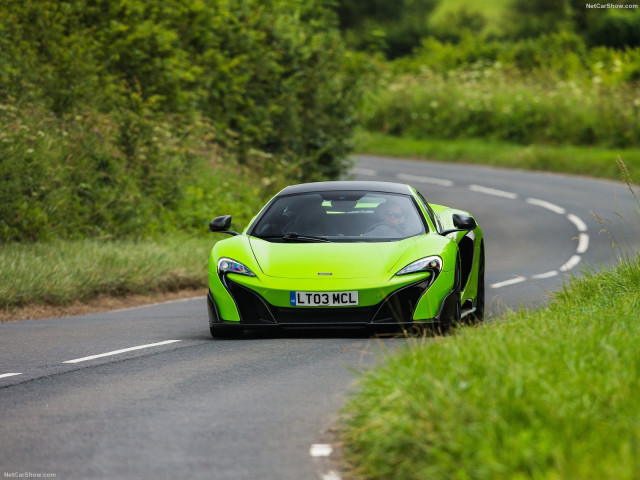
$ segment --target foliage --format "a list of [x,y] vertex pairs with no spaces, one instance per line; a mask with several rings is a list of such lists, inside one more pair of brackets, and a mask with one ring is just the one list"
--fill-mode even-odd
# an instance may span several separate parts
[[[262,197],[272,191],[263,185],[336,178],[348,167],[347,155],[361,88],[360,78],[368,65],[362,56],[345,51],[334,13],[320,0],[277,0],[265,4],[256,0],[168,0],[161,3],[137,0],[7,0],[0,3],[0,136],[0,170],[4,184],[0,200],[0,241],[93,235],[147,235],[159,230],[193,227],[193,220],[185,221],[185,205],[195,206],[191,193],[218,187],[204,171],[213,152],[217,153],[213,171],[253,171],[246,180],[256,178],[254,186],[239,188],[242,192],[258,189]],[[229,195],[216,191],[218,199]],[[210,179],[208,189],[201,179]]]
[[[571,18],[573,10],[572,7],[572,0],[513,0],[509,14],[510,26],[508,32],[516,38],[529,37],[534,37],[545,34],[572,29]],[[583,2],[581,8],[585,8]]]
[[504,37],[505,18],[512,6],[512,0],[476,0],[472,3],[465,0],[448,0],[439,2],[429,19],[429,24],[434,37],[439,40],[457,42],[466,33],[472,33],[480,39]]
[[363,124],[369,131],[421,139],[481,138],[527,145],[534,144],[565,145],[594,145],[611,148],[631,148],[640,145],[640,99],[636,82],[640,77],[640,49],[622,51],[601,47],[589,49],[580,37],[574,34],[560,33],[508,44],[495,41],[478,42],[474,37],[467,36],[457,44],[446,43],[431,39],[425,41],[413,57],[378,66],[381,73],[378,86],[368,97],[362,113]]
[[[349,45],[355,49],[380,51],[390,59],[409,56],[422,42],[432,39],[457,44],[470,35],[478,42],[498,40],[504,44],[561,33],[577,35],[591,47],[602,46],[622,49],[640,47],[640,10],[627,7],[634,4],[624,0],[614,0],[608,3],[588,2],[581,0],[478,0],[471,2],[460,0],[434,1],[435,0],[388,2],[357,0],[338,0],[336,9],[341,19],[340,24]],[[598,6],[587,8],[587,4]]]
[[5,245],[0,250],[0,317],[11,317],[12,310],[27,305],[65,305],[88,300],[103,295],[146,294],[192,288],[206,288],[208,252],[215,240],[204,228],[199,236],[173,233],[161,237],[142,240],[122,239],[106,241],[93,239],[73,240],[54,240],[45,244],[16,243]]
[[388,58],[395,58],[410,54],[423,38],[429,34],[428,20],[431,13],[437,5],[437,0],[403,0],[392,2],[381,0],[368,1],[358,0],[341,0],[337,3],[336,10],[339,16],[341,27],[345,33],[346,42],[350,47],[361,50],[372,50],[384,52]]
[[585,27],[585,35],[588,43],[593,46],[603,46],[616,48],[620,50],[631,47],[640,47],[640,8],[632,11],[611,10],[602,15],[593,18],[591,22]]
[[5,241],[92,237],[111,238],[121,236],[141,237],[164,231],[205,229],[210,218],[219,212],[240,214],[240,222],[246,222],[250,213],[283,183],[284,173],[279,171],[263,177],[254,162],[253,168],[240,166],[216,142],[215,131],[206,119],[186,118],[179,115],[160,115],[149,109],[138,94],[131,93],[128,106],[113,114],[99,114],[92,111],[78,112],[71,117],[60,119],[41,107],[24,105],[19,109],[11,105],[0,105],[0,123],[6,126],[0,133],[0,177],[4,186],[0,201],[0,239]]
[[476,10],[466,5],[464,5],[457,9],[450,10],[443,14],[435,21],[431,18],[430,23],[432,38],[436,38],[440,40],[454,42],[459,42],[466,36],[470,36],[479,37],[486,28],[488,21],[484,13],[480,10]]
[[356,472],[369,479],[492,479],[531,478],[632,479],[637,476],[638,442],[640,438],[640,409],[636,398],[640,395],[640,356],[635,346],[640,339],[637,309],[639,302],[640,260],[631,258],[614,269],[572,279],[547,309],[512,313],[506,319],[477,328],[465,328],[446,338],[418,340],[363,377],[346,410],[344,439],[347,458],[357,466]]
[[[627,47],[640,47],[640,12],[637,8],[627,8],[634,3],[623,0],[612,1],[607,3],[587,2],[580,0],[514,0],[507,15],[508,20],[504,35],[516,39],[527,38],[564,31],[578,34],[591,46],[602,46],[623,49]],[[586,7],[590,4],[598,7]]]
[[616,163],[618,156],[624,158],[628,170],[634,178],[640,178],[640,149],[636,148],[623,149],[588,146],[546,145],[540,144],[522,145],[479,138],[471,139],[462,138],[450,139],[416,139],[405,137],[398,137],[372,132],[361,131],[356,135],[357,151],[363,154],[372,154],[390,157],[420,159],[475,164],[589,176],[619,180],[620,171]]

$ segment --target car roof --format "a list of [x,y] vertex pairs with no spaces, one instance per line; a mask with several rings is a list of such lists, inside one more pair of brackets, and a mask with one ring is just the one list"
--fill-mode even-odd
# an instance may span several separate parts
[[289,186],[283,189],[278,195],[285,195],[301,193],[329,191],[370,191],[401,194],[410,194],[411,192],[408,185],[399,183],[374,181],[327,181],[323,182],[317,182],[307,183]]

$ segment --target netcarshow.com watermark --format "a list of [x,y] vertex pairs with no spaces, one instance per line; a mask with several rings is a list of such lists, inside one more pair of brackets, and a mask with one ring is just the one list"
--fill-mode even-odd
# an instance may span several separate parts
[[4,478],[21,478],[25,479],[36,478],[56,478],[57,475],[54,473],[44,473],[22,472],[4,472]]
[[586,3],[586,8],[589,9],[635,9],[639,8],[638,4],[623,4],[603,3],[605,4],[597,3]]

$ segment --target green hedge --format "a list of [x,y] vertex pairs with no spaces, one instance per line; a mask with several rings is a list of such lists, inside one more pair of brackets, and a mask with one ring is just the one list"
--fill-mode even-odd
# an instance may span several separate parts
[[216,214],[231,213],[239,217],[239,223],[247,221],[250,213],[283,183],[283,177],[264,177],[254,168],[239,166],[230,155],[214,143],[215,136],[209,122],[192,118],[187,121],[181,116],[159,116],[141,107],[141,111],[126,110],[118,114],[78,113],[66,119],[57,118],[41,107],[17,107],[0,104],[0,122],[7,127],[0,131],[0,176],[3,188],[0,197],[0,237],[1,241],[42,240],[59,238],[146,236],[165,231],[206,229],[207,222]]
[[187,114],[197,112],[208,117],[220,133],[218,141],[235,150],[242,158],[253,148],[286,158],[288,162],[304,164],[295,171],[302,179],[336,175],[344,166],[343,159],[349,149],[349,137],[358,95],[358,82],[355,74],[360,68],[361,60],[345,53],[334,14],[318,0],[277,0],[266,3],[255,0],[169,0],[162,2],[124,0],[119,2],[79,0],[48,1],[32,0],[8,0],[0,5],[0,18],[5,60],[10,67],[0,81],[0,90],[11,97],[43,103],[59,116],[87,103],[103,110],[113,110],[134,90],[156,111]]
[[527,145],[537,143],[569,145],[596,145],[602,147],[637,147],[640,143],[640,97],[637,92],[640,75],[640,49],[618,51],[601,47],[589,50],[580,38],[572,34],[561,33],[513,43],[483,42],[469,35],[460,44],[443,43],[433,39],[425,40],[420,50],[413,57],[380,66],[382,82],[369,98],[363,114],[363,125],[371,131],[420,139],[483,138]]
[[[184,204],[194,205],[193,192],[207,191],[203,169],[215,155],[214,175],[223,166],[227,171],[251,171],[262,197],[268,185],[334,178],[345,170],[361,88],[360,75],[367,66],[362,57],[345,51],[334,14],[321,0],[276,0],[266,3],[256,0],[118,0],[7,0],[0,3],[0,170],[4,189],[0,195],[0,241],[88,235],[145,235],[184,224]],[[226,192],[217,192],[217,198],[227,197]],[[254,208],[260,199],[251,197]],[[251,184],[238,190],[253,190]]]

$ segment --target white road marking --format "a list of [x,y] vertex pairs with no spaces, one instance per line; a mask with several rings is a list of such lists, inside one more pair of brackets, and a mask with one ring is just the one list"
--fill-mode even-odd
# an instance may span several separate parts
[[5,374],[0,374],[0,378],[4,378],[14,376],[20,375],[23,373],[7,373]]
[[490,285],[491,288],[496,289],[511,285],[512,285],[523,282],[527,280],[527,278],[522,276],[518,276],[518,277],[508,280],[507,280]]
[[452,181],[433,177],[429,177],[400,173],[396,175],[398,179],[409,182],[416,182],[420,183],[437,185],[447,187],[451,187],[455,184]]
[[505,191],[476,185],[469,185],[469,189],[476,192],[485,194],[495,196],[511,199],[515,199],[519,196],[515,193]]
[[356,167],[352,169],[352,173],[359,175],[373,176],[377,176],[377,171],[372,169],[363,168],[357,167]]
[[332,453],[333,449],[330,444],[312,444],[310,450],[309,454],[313,457],[327,457]]
[[556,269],[552,271],[546,272],[544,273],[531,276],[531,279],[537,280],[540,279],[552,278],[553,277],[559,275],[559,273]]
[[[500,288],[524,282],[530,279],[536,280],[550,278],[559,275],[559,271],[566,272],[572,269],[580,263],[581,259],[581,255],[587,251],[589,246],[589,237],[587,233],[587,225],[577,216],[573,214],[567,214],[566,209],[553,203],[541,199],[533,198],[526,198],[528,204],[540,207],[561,215],[566,215],[567,219],[575,225],[579,233],[579,240],[576,253],[580,255],[574,255],[564,264],[559,269],[539,274],[533,275],[529,277],[520,276],[490,285],[494,289]],[[438,178],[398,173],[397,178],[404,181],[438,185],[448,187],[452,187],[455,183],[452,181]],[[479,185],[468,185],[469,190],[480,193],[513,200],[517,199],[519,196],[515,193]],[[377,174],[375,170],[363,168],[355,168],[353,173],[373,176]],[[314,445],[311,450],[313,452],[316,445]]]
[[178,342],[181,340],[170,340],[166,341],[156,343],[138,346],[128,348],[105,353],[76,359],[63,362],[64,363],[78,363],[103,357],[115,355],[136,350],[154,347]]
[[589,244],[589,236],[585,233],[580,233],[579,238],[579,245],[578,243],[577,253],[582,254],[583,254],[587,251]]
[[[550,202],[535,198],[527,198],[526,202],[532,205],[541,207],[561,215],[566,215],[567,219],[575,225],[579,233],[578,241],[577,254],[583,254],[588,250],[589,244],[589,237],[587,233],[587,225],[577,216],[573,214],[566,214],[566,209]],[[492,288],[499,288],[520,283],[529,279],[536,280],[550,278],[559,275],[559,271],[566,272],[574,268],[581,262],[581,255],[573,255],[570,259],[558,269],[528,277],[520,276],[512,279],[492,284]],[[469,190],[510,199],[515,199],[519,196],[514,193],[494,189],[477,185],[470,185]]]
[[542,200],[533,198],[529,198],[525,201],[532,205],[536,205],[562,215],[566,214],[566,209],[549,202]]
[[568,214],[567,217],[571,222],[575,225],[579,232],[585,232],[587,231],[587,227],[585,223],[578,217],[577,216],[572,214]]
[[560,271],[565,272],[566,272],[578,265],[582,258],[578,255],[573,255],[565,264],[560,267]]

